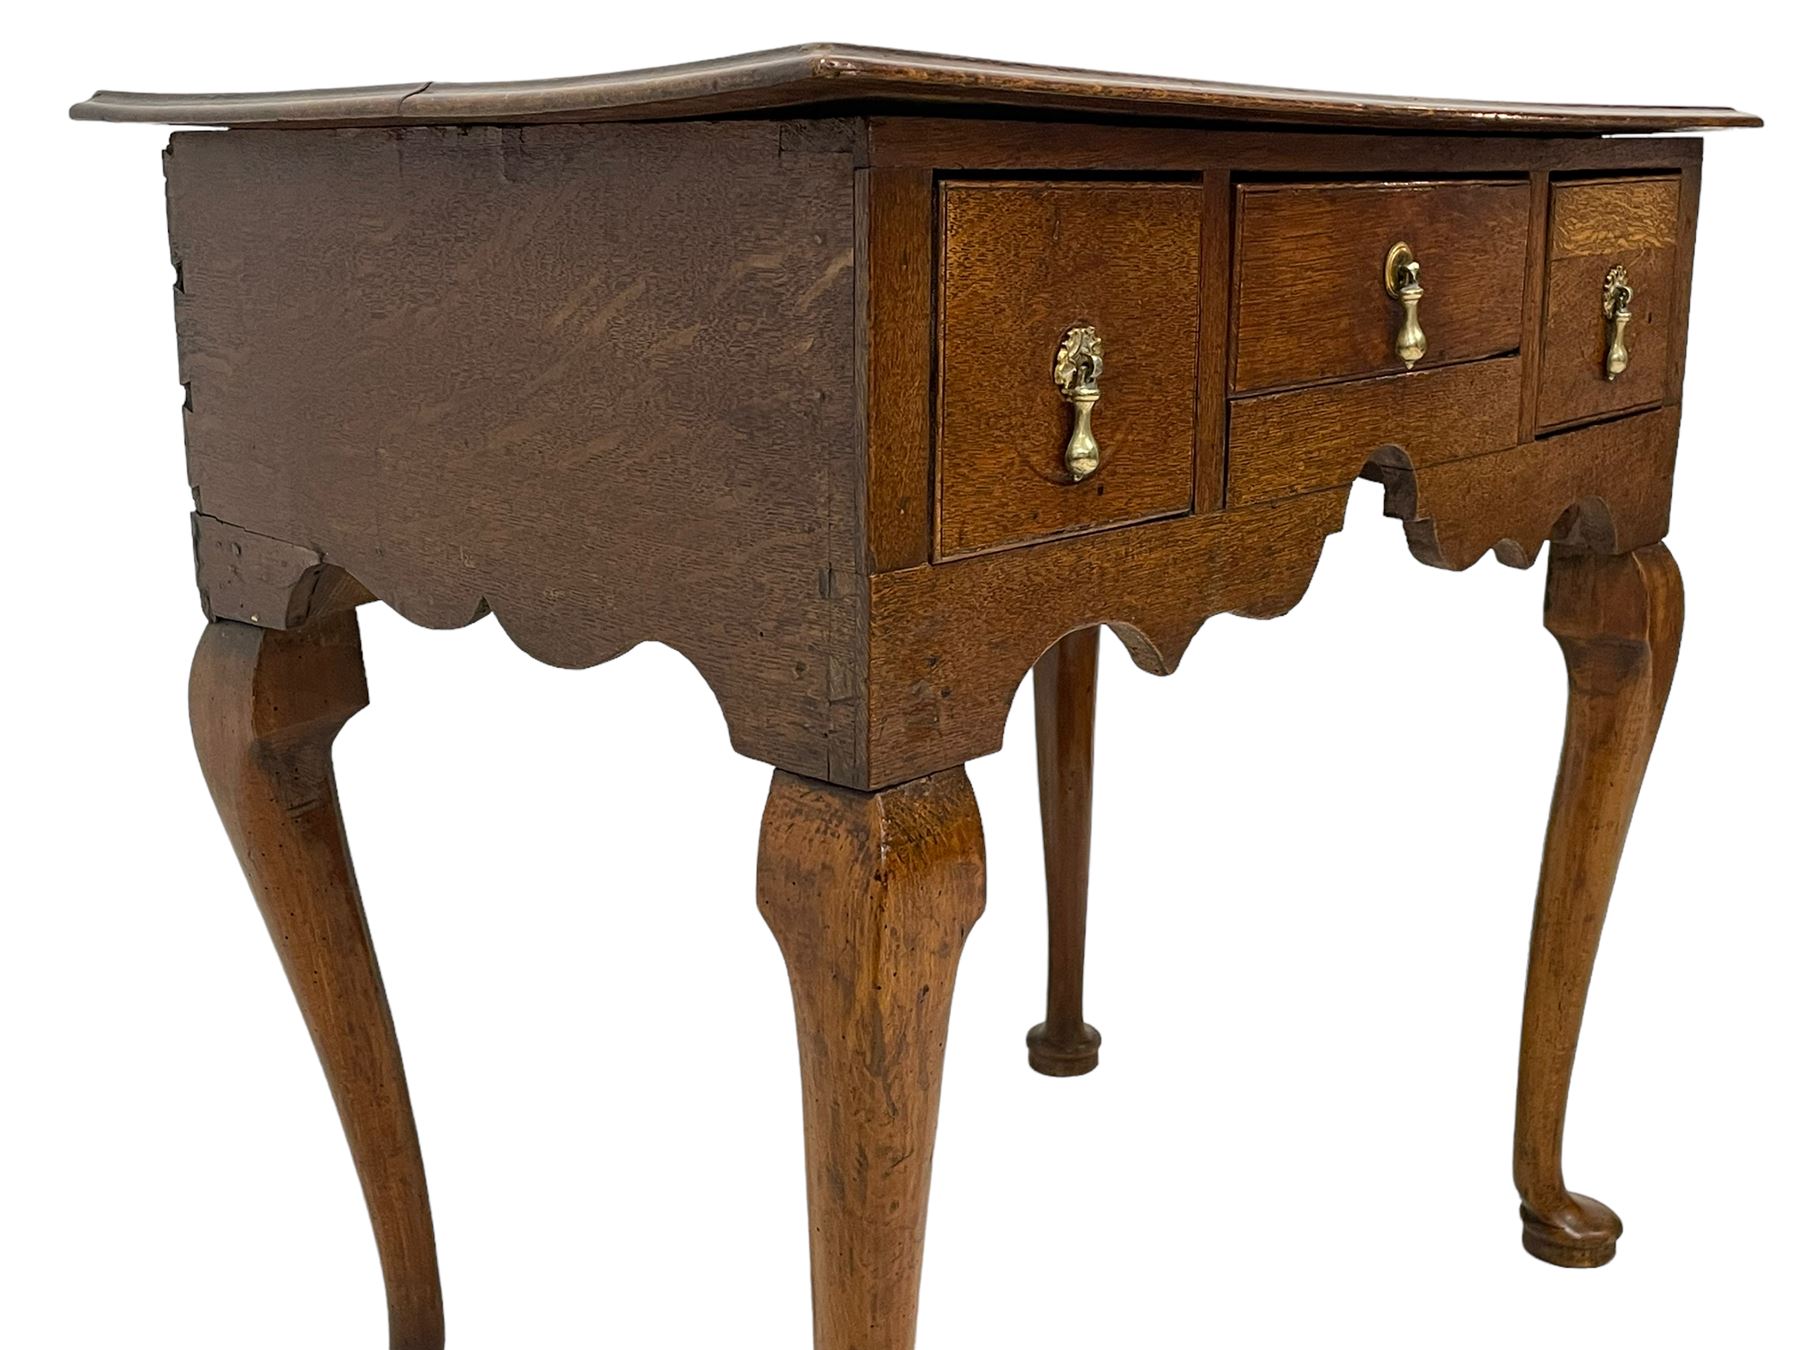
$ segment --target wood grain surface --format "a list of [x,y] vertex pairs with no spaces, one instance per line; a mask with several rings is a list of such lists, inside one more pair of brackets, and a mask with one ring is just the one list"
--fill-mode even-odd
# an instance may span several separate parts
[[[366,699],[354,606],[377,597],[419,624],[457,627],[491,612],[527,653],[581,667],[655,640],[686,654],[717,695],[737,750],[777,765],[763,819],[756,892],[790,975],[800,1050],[816,1350],[912,1350],[950,1000],[964,941],[984,906],[984,840],[964,762],[997,749],[1020,681],[1033,670],[1050,940],[1045,1021],[1028,1038],[1033,1068],[1068,1076],[1098,1063],[1083,1003],[1099,626],[1112,626],[1142,669],[1168,674],[1212,614],[1276,617],[1301,601],[1359,474],[1378,480],[1416,558],[1458,570],[1487,555],[1521,567],[1552,544],[1545,619],[1568,658],[1570,705],[1534,920],[1520,1054],[1514,1164],[1527,1250],[1558,1265],[1597,1266],[1614,1254],[1617,1216],[1564,1185],[1561,1148],[1573,1059],[1601,924],[1675,664],[1681,581],[1666,548],[1699,191],[1699,141],[1604,138],[1601,133],[1760,124],[1732,110],[1529,105],[1309,93],[822,45],[605,76],[481,85],[428,83],[259,95],[96,95],[76,118],[227,124],[228,134],[177,135],[165,161],[197,572],[209,625],[195,658],[189,705],[203,771],[325,1068],[368,1205],[385,1276],[392,1350],[443,1350],[444,1323],[429,1202],[398,1044],[349,856],[331,763],[332,738]],[[1073,323],[1095,324],[1108,349],[1095,421],[1103,468],[1078,486],[1062,470],[1070,413],[1049,377],[1058,342]],[[1403,373],[1382,263],[1403,238],[1423,265],[1425,362]],[[1616,261],[1632,270],[1631,370],[1604,382],[1600,276]]]
[[1463,177],[1546,172],[1591,173],[1646,170],[1676,171],[1701,159],[1703,141],[1697,137],[1514,136],[1465,134],[1394,134],[1341,129],[1330,131],[1009,118],[998,112],[954,116],[876,109],[862,117],[862,152],[872,168],[933,168],[950,174],[971,172],[1146,174],[1228,170],[1243,174],[1319,175],[1339,179],[1352,175],[1390,181],[1406,177]]
[[1402,370],[1394,345],[1403,310],[1385,290],[1385,261],[1392,244],[1407,241],[1421,264],[1424,298],[1419,310],[1428,348],[1417,369],[1513,351],[1520,346],[1530,200],[1527,182],[1333,184],[1241,187],[1236,252],[1234,389],[1241,392]]
[[340,728],[368,702],[355,613],[339,609],[292,633],[222,621],[207,626],[195,655],[190,684],[190,710],[194,742],[211,794],[262,914],[333,1094],[373,1226],[387,1293],[390,1350],[442,1350],[444,1323],[433,1227],[423,1165],[399,1046],[349,854],[331,761],[331,746]]
[[757,878],[758,902],[787,960],[800,1046],[813,1278],[814,1350],[911,1350],[914,1344],[927,1205],[952,991],[963,943],[985,905],[984,847],[978,809],[966,775],[960,768],[871,795],[775,773],[763,819]]
[[1386,450],[1377,453],[1366,474],[1387,484],[1385,514],[1403,521],[1408,545],[1419,562],[1463,571],[1491,550],[1506,566],[1530,567],[1546,542],[1579,544],[1602,554],[1625,552],[1660,540],[1667,531],[1679,412],[1668,410],[1564,433],[1501,452],[1412,469],[1398,452]]
[[1348,489],[1317,493],[1229,513],[1167,520],[872,577],[868,688],[870,743],[867,761],[871,783],[902,782],[997,750],[1015,690],[1038,657],[1068,632],[1104,623],[1112,625],[1141,667],[1159,675],[1171,671],[1205,618],[1228,611],[1270,618],[1291,608],[1305,591],[1326,537],[1340,527]]
[[1376,451],[1389,446],[1402,450],[1415,468],[1514,446],[1522,370],[1518,358],[1501,358],[1354,382],[1237,399],[1231,403],[1227,505],[1233,507],[1353,482]]
[[[1150,668],[1166,667],[1208,612],[1274,605],[1249,569],[1265,523],[1237,509],[1319,489],[1335,495],[1364,464],[1387,478],[1416,553],[1439,566],[1466,566],[1490,548],[1518,561],[1552,538],[1607,537],[1622,548],[1654,540],[1666,523],[1674,421],[1509,446],[1500,410],[1519,378],[1511,356],[1235,400],[1230,428],[1231,496],[1227,522],[1154,521],[1024,549],[978,574],[923,566],[933,463],[920,418],[929,415],[933,190],[927,170],[856,168],[857,123],[433,129],[176,137],[168,167],[200,579],[213,614],[278,627],[306,622],[306,588],[329,574],[433,626],[464,623],[491,608],[526,650],[561,665],[592,664],[647,639],[683,650],[715,689],[738,749],[796,772],[868,789],[948,767],[998,746],[995,712],[1037,656],[1072,628],[1115,621]],[[1098,424],[1105,445],[1123,404],[1183,409],[1205,427],[1227,335],[1219,288],[1200,294],[1208,220],[1229,204],[1221,174],[1205,183],[954,184],[971,204],[1053,198],[1059,226],[1090,226],[1107,245],[1082,268],[1040,258],[992,279],[953,337],[1067,299],[1120,327]],[[1520,341],[1533,312],[1521,218],[1539,190],[1524,177],[1501,184],[1259,186],[1269,229],[1303,226],[1297,252],[1339,257],[1344,220],[1448,229],[1499,259],[1488,345]],[[1293,508],[1301,532],[1269,543],[1263,585],[1292,604],[1338,512],[1333,501]],[[1134,396],[1131,336],[1162,324],[1186,374]],[[993,400],[967,434],[980,463],[1024,395]],[[1049,380],[1031,378],[1054,455],[1068,420]],[[1000,479],[970,518],[985,529],[1025,495]],[[1172,236],[1181,262],[1174,302],[1155,262]],[[1440,300],[1460,292],[1453,265],[1426,277]],[[972,686],[959,679],[976,635],[988,646]],[[956,446],[943,445],[936,468],[954,498]],[[1116,258],[1143,252],[1144,286]],[[1185,454],[1217,463],[1190,431]],[[1518,147],[1519,163],[1548,152],[1534,140]],[[1086,526],[1088,501],[1059,523]],[[872,631],[871,606],[897,604]],[[1664,152],[1691,165],[1691,141]],[[608,213],[619,194],[642,209]]]
[[1668,367],[1666,378],[1665,405],[1681,404],[1686,364],[1688,330],[1696,250],[1702,169],[1701,162],[1697,159],[1680,170],[1680,212],[1676,250],[1676,274],[1673,300],[1669,307],[1670,318],[1667,335]]
[[1761,119],[1726,108],[1670,108],[1518,103],[1320,92],[1156,76],[1128,75],[837,44],[813,44],[606,75],[485,83],[420,82],[373,87],[252,94],[148,94],[102,91],[70,110],[77,119],[249,126],[608,120],[706,116],[854,101],[1068,110],[1109,115],[1434,130],[1594,133],[1761,125]]
[[[956,183],[941,188],[940,419],[937,444],[938,557],[944,558],[1187,511],[1192,504],[1196,436],[1202,192],[1198,184]],[[1106,346],[1093,427],[1101,448],[1101,466],[1090,478],[1072,483],[1063,463],[1072,413],[1051,378],[1055,355],[1069,327],[1091,323]]]
[[[1681,275],[1677,251],[1681,222],[1680,179],[1673,178],[1558,184],[1551,191],[1550,246],[1537,412],[1540,427],[1547,428],[1662,403],[1667,393],[1672,317]],[[1602,308],[1603,281],[1614,264],[1626,265],[1633,293],[1626,337],[1630,356],[1628,368],[1613,381],[1603,374],[1609,329]]]
[[[1347,487],[1324,489],[1210,515],[1162,521],[870,577],[867,774],[875,786],[900,782],[998,750],[1014,692],[1030,666],[1064,634],[1098,624],[1112,625],[1142,669],[1169,674],[1205,618],[1226,612],[1274,618],[1303,597],[1326,538],[1341,526]],[[1547,541],[1579,543],[1603,553],[1626,551],[1660,539],[1667,529],[1678,411],[1666,410],[1589,427],[1495,452],[1416,467],[1392,445],[1376,450],[1363,472],[1386,484],[1385,512],[1401,521],[1413,555],[1427,564],[1461,571],[1490,551],[1510,566],[1528,566]]]
[[1229,373],[1232,313],[1232,214],[1235,196],[1229,173],[1215,170],[1202,175],[1204,209],[1201,246],[1198,395],[1194,473],[1193,511],[1203,514],[1224,509],[1226,491]]
[[303,625],[311,610],[313,595],[328,566],[316,550],[245,530],[199,512],[192,515],[198,581],[203,611],[208,619],[224,619],[276,629],[294,629]]
[[1534,170],[1528,176],[1530,225],[1526,258],[1525,288],[1521,300],[1521,342],[1519,356],[1521,367],[1518,414],[1518,436],[1521,441],[1531,439],[1537,432],[1536,414],[1538,390],[1536,375],[1540,365],[1543,332],[1542,311],[1547,276],[1549,244],[1545,225],[1549,212],[1550,174],[1543,170]]
[[1557,1265],[1591,1268],[1611,1260],[1623,1225],[1603,1203],[1567,1190],[1562,1171],[1563,1138],[1571,1076],[1592,970],[1625,839],[1674,675],[1683,622],[1683,591],[1679,571],[1666,546],[1655,543],[1617,557],[1558,547],[1551,552],[1544,620],[1563,648],[1568,669],[1569,699],[1564,741],[1550,814],[1531,940],[1521,1039],[1513,1171],[1522,1202],[1523,1244],[1533,1255]]
[[931,467],[936,415],[934,393],[937,333],[930,319],[936,303],[937,189],[930,169],[857,170],[859,219],[858,334],[862,349],[857,369],[863,380],[868,570],[877,571],[926,563],[931,554],[933,513]]
[[1675,246],[1678,238],[1679,180],[1671,176],[1556,184],[1553,192],[1550,228],[1552,261],[1613,251],[1644,251]]
[[202,514],[240,530],[303,546],[418,623],[464,625],[491,609],[522,648],[555,665],[590,666],[648,639],[683,651],[713,687],[741,752],[819,776],[857,778],[858,704],[833,698],[833,657],[854,662],[862,620],[853,171],[847,153],[785,151],[776,125],[742,123],[590,128],[486,128],[177,135],[167,165],[191,479]]
[[1091,836],[1099,628],[1086,628],[1063,636],[1033,667],[1034,717],[1048,912],[1048,971],[1045,1020],[1027,1033],[1028,1062],[1035,1071],[1053,1077],[1079,1076],[1097,1068],[1101,1037],[1083,1016],[1085,954]]

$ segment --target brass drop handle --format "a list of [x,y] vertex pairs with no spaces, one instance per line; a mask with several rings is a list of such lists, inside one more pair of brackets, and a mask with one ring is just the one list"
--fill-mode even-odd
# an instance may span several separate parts
[[1094,473],[1100,466],[1100,448],[1092,430],[1092,412],[1101,395],[1099,383],[1103,368],[1103,342],[1093,325],[1077,324],[1067,330],[1057,351],[1052,372],[1054,381],[1061,395],[1075,410],[1074,425],[1064,450],[1064,464],[1072,482],[1080,482]]
[[1625,331],[1632,317],[1630,305],[1633,293],[1628,281],[1627,268],[1622,264],[1617,264],[1607,272],[1603,285],[1603,313],[1607,326],[1607,342],[1604,374],[1607,381],[1614,381],[1628,368],[1629,352],[1625,344]]
[[1421,267],[1409,244],[1403,241],[1393,245],[1387,255],[1384,272],[1387,294],[1401,303],[1403,311],[1402,323],[1396,338],[1394,348],[1396,356],[1410,369],[1426,354],[1427,341],[1419,319],[1419,304],[1425,294],[1421,282]]

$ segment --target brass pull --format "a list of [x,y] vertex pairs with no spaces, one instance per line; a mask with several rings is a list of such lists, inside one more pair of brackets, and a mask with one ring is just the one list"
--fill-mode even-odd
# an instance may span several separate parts
[[1607,324],[1607,344],[1604,375],[1608,381],[1615,381],[1628,367],[1629,353],[1625,344],[1625,332],[1632,315],[1629,307],[1633,293],[1629,284],[1625,264],[1616,264],[1607,272],[1603,285],[1603,314]]
[[1103,341],[1091,325],[1074,325],[1067,330],[1057,352],[1052,377],[1061,395],[1075,410],[1074,425],[1065,448],[1064,463],[1072,482],[1080,482],[1095,472],[1100,464],[1100,449],[1092,429],[1092,411],[1100,396],[1099,380],[1103,369]]
[[1403,241],[1394,244],[1387,255],[1384,272],[1387,293],[1403,306],[1403,320],[1395,341],[1394,352],[1409,370],[1426,354],[1427,340],[1419,320],[1418,308],[1424,294],[1420,278],[1421,268],[1409,245]]

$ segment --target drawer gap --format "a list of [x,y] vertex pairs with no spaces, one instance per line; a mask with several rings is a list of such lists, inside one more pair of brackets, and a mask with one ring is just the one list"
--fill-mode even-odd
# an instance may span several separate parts
[[1205,176],[1202,170],[1146,169],[1142,170],[1038,169],[1021,166],[1013,168],[978,168],[943,171],[935,176],[939,184],[969,183],[1005,186],[1024,186],[1040,184],[1196,184]]
[[1515,346],[1506,350],[1425,366],[1415,371],[1395,371],[1384,374],[1380,372],[1362,372],[1233,391],[1230,397],[1231,402],[1306,389],[1320,389],[1349,384],[1366,382],[1372,379],[1388,379],[1399,380],[1424,376],[1437,371],[1451,370],[1488,361],[1509,359],[1520,356],[1520,348]]
[[1566,432],[1638,416],[1657,411],[1665,405],[1652,401],[1572,419],[1550,425],[1540,426],[1537,430],[1535,439],[1546,439]]

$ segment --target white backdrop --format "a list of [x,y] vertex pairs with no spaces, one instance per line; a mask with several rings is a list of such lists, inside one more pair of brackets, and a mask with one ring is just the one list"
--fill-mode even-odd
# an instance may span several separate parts
[[[1543,580],[1487,561],[1459,577],[1418,566],[1364,484],[1299,610],[1277,623],[1213,620],[1169,681],[1141,675],[1109,637],[1103,657],[1089,1012],[1107,1039],[1097,1075],[1051,1082],[1026,1070],[1022,1034],[1041,1015],[1043,920],[1028,696],[1015,706],[1006,751],[970,766],[986,819],[991,901],[963,960],[945,1083],[921,1347],[1506,1347],[1546,1335],[1643,1347],[1792,1345],[1797,1171],[1792,534],[1800,485],[1791,413],[1795,138],[1791,19],[1762,4],[1590,6],[1052,6],[752,7],[319,3],[277,9],[194,0],[181,6],[40,6],[11,24],[6,181],[7,726],[0,982],[0,1343],[21,1349],[293,1350],[383,1345],[381,1284],[359,1194],[311,1048],[191,757],[183,685],[200,618],[192,583],[157,129],[73,125],[62,110],[97,86],[177,90],[540,76],[622,68],[824,38],[1230,80],[1465,96],[1740,105],[1774,124],[1709,140],[1672,546],[1688,579],[1687,645],[1603,946],[1575,1084],[1567,1175],[1625,1218],[1619,1260],[1598,1273],[1553,1270],[1521,1252],[1508,1159],[1519,999],[1539,843],[1562,724],[1563,667],[1538,618]],[[735,757],[698,674],[659,646],[580,674],[523,659],[493,623],[429,633],[374,607],[363,618],[373,705],[342,734],[337,763],[359,870],[404,1043],[431,1176],[453,1346],[801,1347],[809,1331],[798,1083],[786,977],[751,895],[765,767]]]

